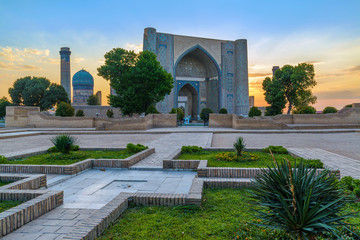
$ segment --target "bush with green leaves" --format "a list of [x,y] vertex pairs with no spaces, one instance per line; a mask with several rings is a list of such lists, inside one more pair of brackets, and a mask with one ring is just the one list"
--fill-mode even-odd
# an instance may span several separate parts
[[54,145],[58,151],[64,154],[69,154],[71,150],[75,148],[74,146],[77,141],[77,138],[67,134],[61,134],[63,135],[58,135],[52,138],[51,141]]
[[328,106],[327,108],[326,106],[322,112],[324,114],[332,113],[336,113],[337,111],[338,110],[334,107],[332,107]]
[[74,116],[75,109],[69,104],[65,102],[60,102],[57,106],[56,113],[55,111],[55,116],[70,117]]
[[203,150],[203,148],[198,146],[182,146],[181,151],[183,153],[191,153],[202,152]]
[[78,117],[84,117],[85,115],[83,110],[79,109],[78,111],[77,109],[75,116]]
[[251,108],[248,114],[249,117],[260,116],[262,115],[262,113],[260,109],[255,106],[251,107]]
[[148,147],[140,144],[136,144],[136,145],[132,143],[128,143],[126,147],[126,150],[131,153],[137,153],[142,151],[146,149],[148,149]]
[[294,111],[291,113],[296,114],[316,114],[316,109],[314,107],[310,106],[304,106],[306,107],[302,107],[301,109],[292,110]]
[[352,104],[349,104],[344,107],[346,108],[352,108]]
[[108,118],[113,118],[114,114],[114,113],[112,109],[108,109],[106,113],[106,114]]
[[146,115],[149,114],[159,114],[159,112],[154,105],[149,105],[149,106],[146,111]]
[[226,108],[222,108],[219,110],[219,114],[228,114],[228,112]]
[[356,179],[350,176],[346,176],[342,178],[341,179],[338,184],[339,188],[343,190],[348,191],[352,193],[358,197],[360,197],[360,179]]
[[271,149],[271,153],[276,154],[288,154],[288,150],[282,146],[276,146],[270,145],[269,147],[261,149],[263,150],[261,151],[269,154]]
[[7,158],[1,155],[0,156],[0,164],[6,164],[7,162]]
[[182,109],[180,108],[172,108],[170,112],[170,114],[175,114],[176,112],[177,116],[177,119],[178,121],[182,121],[184,117],[184,113]]
[[309,166],[309,168],[323,169],[324,167],[324,166],[323,162],[319,159],[309,159],[297,158],[296,160],[298,165],[300,161],[302,161]]
[[239,157],[242,156],[242,151],[245,149],[246,145],[245,140],[241,137],[239,137],[233,145],[237,156]]
[[203,108],[200,113],[200,117],[204,122],[208,122],[209,120],[209,114],[214,112],[211,110],[213,109],[207,108]]
[[[60,152],[59,151],[57,148],[57,147],[54,146],[47,149],[49,150],[46,150],[50,153]],[[71,151],[79,151],[80,147],[77,145],[73,145],[70,150]]]
[[253,188],[249,191],[251,196],[254,201],[255,216],[263,220],[263,224],[258,224],[273,229],[277,229],[285,231],[291,239],[315,239],[324,232],[330,232],[339,238],[339,228],[349,225],[343,221],[350,215],[342,215],[342,210],[348,202],[344,195],[338,189],[336,182],[336,177],[327,170],[317,173],[315,169],[311,168],[301,160],[297,168],[293,168],[288,160],[276,164],[276,167],[269,167],[261,170],[261,173],[253,180]]

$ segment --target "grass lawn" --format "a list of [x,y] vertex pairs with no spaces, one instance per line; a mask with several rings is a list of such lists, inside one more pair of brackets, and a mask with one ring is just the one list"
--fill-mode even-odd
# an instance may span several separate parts
[[[216,159],[216,155],[225,151],[203,151],[199,153],[182,153],[178,159],[185,160],[208,160],[208,167],[234,167],[253,168],[266,167],[269,165],[273,166],[274,164],[273,160],[270,154],[262,152],[249,152],[256,155],[260,158],[255,161],[242,161],[244,162],[236,161],[232,162],[228,161],[220,161]],[[291,164],[294,164],[296,158],[291,156],[288,154],[274,154],[276,160],[281,161],[285,158],[290,160]]]
[[69,154],[53,153],[49,153],[38,155],[27,157],[27,158],[11,160],[1,163],[4,164],[20,164],[41,165],[67,165],[71,164],[90,158],[97,159],[101,158],[108,159],[124,159],[134,154],[130,153],[126,150],[122,150],[120,151],[74,151]]
[[[282,232],[268,229],[261,227],[255,226],[254,223],[262,223],[259,219],[254,218],[254,213],[250,210],[249,198],[246,194],[246,189],[204,189],[202,208],[168,207],[133,207],[129,209],[110,227],[109,227],[99,239],[102,240],[109,239],[113,240],[128,239],[239,239],[269,239],[290,239]],[[349,205],[347,211],[360,211],[360,202]],[[352,228],[359,227],[360,217],[349,219],[349,222],[358,224]]]
[[9,209],[16,206],[21,204],[23,202],[19,201],[0,201],[0,213]]
[[1,187],[10,183],[12,182],[4,182],[0,181],[0,187]]

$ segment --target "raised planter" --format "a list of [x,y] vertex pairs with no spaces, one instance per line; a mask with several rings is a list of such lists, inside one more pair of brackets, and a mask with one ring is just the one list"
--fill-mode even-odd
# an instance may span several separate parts
[[[33,173],[54,174],[58,174],[73,175],[90,168],[96,167],[119,168],[128,168],[133,165],[155,152],[155,148],[148,148],[125,159],[88,159],[69,165],[31,165],[9,164],[0,164],[0,172],[9,173]],[[82,148],[79,150],[95,150],[93,151],[102,150],[124,150],[124,148],[113,148],[109,149],[99,148]],[[14,156],[13,159],[21,157],[22,156]],[[40,154],[44,153],[42,151]]]

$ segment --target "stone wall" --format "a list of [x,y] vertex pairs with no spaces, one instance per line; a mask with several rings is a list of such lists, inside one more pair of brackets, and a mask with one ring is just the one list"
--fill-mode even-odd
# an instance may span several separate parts
[[8,106],[10,107],[6,107],[6,127],[24,127],[47,128],[93,128],[95,127],[99,130],[144,130],[155,127],[176,127],[176,114],[150,114],[144,117],[121,118],[117,119],[116,118],[86,117],[67,117],[49,116],[41,112],[39,107]]
[[[108,118],[106,114],[109,109],[111,109],[112,110],[114,114],[114,118],[122,118],[122,112],[118,109],[120,108],[115,108],[110,106],[106,106],[94,105],[93,106],[87,105],[83,106],[73,105],[75,112],[80,109],[83,110],[86,117],[93,117]],[[99,113],[99,116],[96,115],[96,113]]]

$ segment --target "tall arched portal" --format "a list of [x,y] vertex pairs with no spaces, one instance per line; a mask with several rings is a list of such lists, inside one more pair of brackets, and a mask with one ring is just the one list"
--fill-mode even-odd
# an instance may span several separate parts
[[[179,58],[175,65],[175,80],[177,91],[177,98],[175,104],[179,107],[185,105],[188,112],[188,115],[192,115],[192,117],[196,117],[200,112],[202,108],[206,107],[210,108],[215,112],[217,112],[219,108],[219,67],[213,58],[200,46],[198,45],[185,51]],[[185,104],[185,100],[188,102]],[[190,105],[190,100],[192,101]]]

